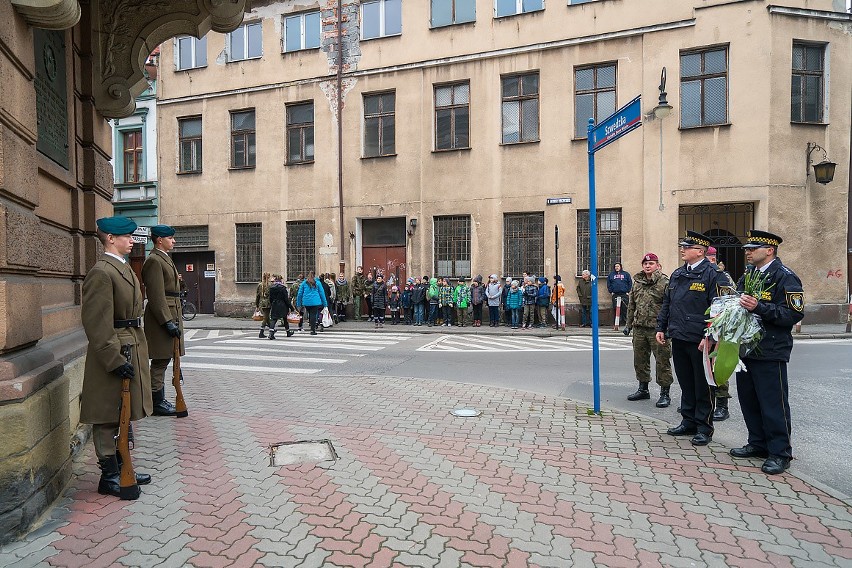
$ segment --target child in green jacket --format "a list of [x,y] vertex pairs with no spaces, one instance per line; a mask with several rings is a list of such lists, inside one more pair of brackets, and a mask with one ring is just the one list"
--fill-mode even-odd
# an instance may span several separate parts
[[460,327],[464,327],[466,325],[467,317],[467,311],[471,298],[470,288],[465,285],[464,279],[460,277],[458,280],[458,284],[453,291],[453,299],[456,307],[457,323]]

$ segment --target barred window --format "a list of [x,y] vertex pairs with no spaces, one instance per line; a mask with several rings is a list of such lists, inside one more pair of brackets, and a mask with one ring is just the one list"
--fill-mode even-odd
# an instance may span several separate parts
[[288,157],[288,164],[310,163],[314,161],[314,102],[286,106]]
[[191,226],[175,227],[175,249],[207,249],[209,246],[209,227],[205,225],[203,226]]
[[315,256],[316,252],[315,221],[286,221],[286,271],[288,280],[295,280],[300,273],[306,275],[310,270],[315,270],[316,262]]
[[460,277],[471,277],[471,216],[435,216],[434,221],[434,253],[435,259],[434,270],[435,276]]
[[[597,210],[598,267],[598,274],[607,274],[614,264],[621,261],[621,210],[616,208],[611,210]],[[581,274],[583,270],[590,270],[590,237],[589,210],[579,210],[577,214],[577,275]]]
[[522,75],[505,76],[501,78],[502,96],[502,144],[508,144],[532,141],[537,141],[539,137],[539,73],[534,73]]
[[231,112],[231,168],[255,168],[256,158],[255,110],[247,110],[245,111]]
[[202,170],[202,120],[200,116],[198,117],[184,118],[178,119],[179,127],[179,173],[200,173]]
[[364,157],[386,156],[395,154],[395,92],[377,94],[364,95]]
[[582,139],[588,136],[588,118],[594,118],[596,123],[612,115],[616,109],[616,64],[603,64],[575,69],[575,138]]
[[523,273],[544,275],[544,212],[534,212],[532,213],[508,213],[504,215],[504,276],[517,276]]
[[795,42],[793,46],[791,103],[791,121],[807,123],[822,123],[824,108],[824,69],[825,45],[808,44]]
[[259,282],[262,275],[262,223],[247,223],[245,224],[236,224],[236,282]]
[[448,150],[466,148],[470,148],[469,127],[470,105],[470,82],[464,82],[455,84],[435,86],[434,90],[435,102],[435,150]]
[[686,128],[723,124],[727,123],[728,72],[727,47],[680,53],[681,99],[681,127]]

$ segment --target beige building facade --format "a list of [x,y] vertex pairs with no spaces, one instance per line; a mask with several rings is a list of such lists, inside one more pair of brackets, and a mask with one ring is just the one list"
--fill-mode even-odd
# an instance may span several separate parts
[[[588,117],[601,119],[641,94],[644,125],[596,154],[600,276],[604,277],[616,260],[634,273],[644,252],[657,252],[667,273],[678,265],[677,238],[687,229],[703,232],[715,243],[728,270],[737,276],[745,269],[740,246],[750,228],[769,230],[785,238],[779,254],[804,280],[809,321],[841,321],[847,312],[852,21],[842,0],[789,0],[777,3],[754,0],[597,0],[592,2],[489,0],[422,1],[402,0],[343,1],[340,20],[337,0],[255,2],[242,27],[229,34],[208,33],[201,41],[187,36],[163,43],[158,94],[158,132],[161,221],[179,228],[175,259],[204,311],[227,314],[247,312],[262,271],[280,271],[290,279],[307,270],[353,273],[356,264],[405,276],[561,274],[574,301],[574,277],[589,265]],[[812,166],[826,157],[838,164],[831,183],[817,183]],[[656,118],[662,82],[672,114]]]
[[151,47],[177,34],[204,34],[213,29],[226,33],[241,24],[246,1],[177,0],[170,2],[125,2],[117,0],[5,0],[0,3],[0,191],[0,545],[26,531],[64,487],[71,474],[71,458],[87,440],[91,429],[78,422],[87,341],[80,320],[82,280],[101,253],[95,238],[95,219],[113,214],[113,172],[110,164],[111,130],[107,119],[132,115],[135,99],[148,85],[142,72]]

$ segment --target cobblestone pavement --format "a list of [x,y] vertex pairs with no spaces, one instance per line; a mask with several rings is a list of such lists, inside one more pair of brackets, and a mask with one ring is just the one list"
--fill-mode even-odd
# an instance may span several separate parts
[[[593,417],[571,400],[473,385],[377,377],[300,377],[188,372],[185,388],[191,415],[185,419],[151,418],[137,423],[134,466],[155,476],[137,502],[99,496],[91,443],[75,462],[75,479],[41,527],[23,540],[0,549],[0,566],[339,566],[512,567],[537,566],[618,567],[647,566],[852,566],[852,508],[789,473],[769,478],[760,472],[758,460],[733,461],[721,444],[695,449],[687,439],[667,437],[664,425],[620,412]],[[271,468],[267,447],[277,442],[331,439],[338,461]],[[484,411],[479,418],[454,418],[448,411],[459,406],[472,406]]]

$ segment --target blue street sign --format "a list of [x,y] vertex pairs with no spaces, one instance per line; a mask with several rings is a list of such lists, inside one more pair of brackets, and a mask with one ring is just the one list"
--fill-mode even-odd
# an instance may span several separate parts
[[641,96],[638,96],[599,124],[595,125],[593,118],[589,118],[588,131],[589,203],[589,225],[590,229],[589,242],[590,249],[589,269],[592,280],[591,288],[592,292],[591,321],[592,331],[593,413],[600,415],[600,364],[599,341],[598,264],[597,219],[595,165],[595,152],[631,131],[641,126]]
[[631,131],[642,125],[641,100],[641,95],[637,97],[622,107],[609,117],[600,122],[592,131],[590,135],[590,146],[592,153],[597,151]]

